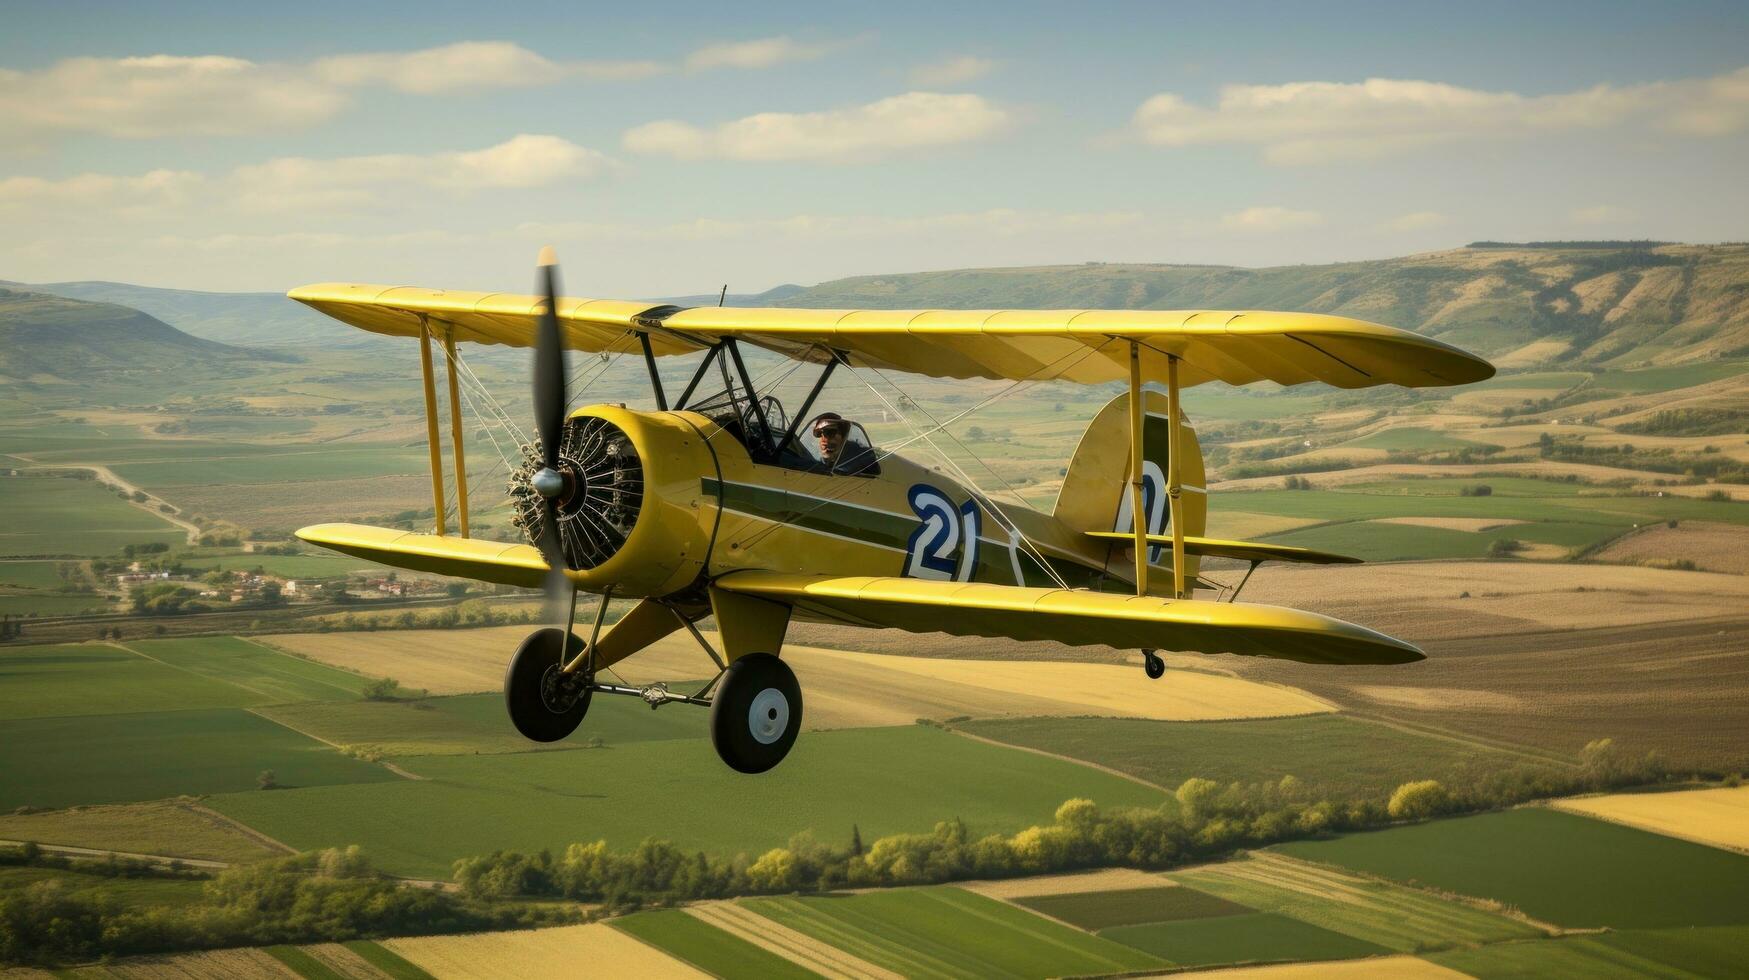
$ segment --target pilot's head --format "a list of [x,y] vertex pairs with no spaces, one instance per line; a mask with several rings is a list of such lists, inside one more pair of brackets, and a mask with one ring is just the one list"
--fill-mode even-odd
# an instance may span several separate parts
[[813,433],[818,441],[821,458],[828,464],[834,463],[840,454],[849,431],[849,423],[836,413],[828,412],[816,418],[813,427]]

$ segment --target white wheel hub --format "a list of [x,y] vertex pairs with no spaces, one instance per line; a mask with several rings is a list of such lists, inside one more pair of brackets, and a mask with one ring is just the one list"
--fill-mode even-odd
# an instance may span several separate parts
[[765,688],[752,699],[749,711],[749,729],[754,739],[761,744],[772,744],[782,737],[787,730],[790,717],[790,706],[784,693],[775,688]]

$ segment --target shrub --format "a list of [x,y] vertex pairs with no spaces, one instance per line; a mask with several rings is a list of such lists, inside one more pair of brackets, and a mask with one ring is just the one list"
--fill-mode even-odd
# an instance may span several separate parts
[[1438,780],[1423,780],[1403,784],[1394,791],[1387,806],[1387,812],[1391,818],[1398,820],[1422,820],[1439,814],[1448,806],[1449,798],[1445,787]]
[[375,701],[390,701],[399,700],[401,694],[399,681],[393,678],[381,678],[368,683],[363,690],[363,696],[366,700]]

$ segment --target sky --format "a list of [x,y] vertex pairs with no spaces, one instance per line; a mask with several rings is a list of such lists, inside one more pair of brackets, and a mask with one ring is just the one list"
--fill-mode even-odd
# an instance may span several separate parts
[[1749,3],[1279,3],[487,4],[0,2],[0,279],[39,282],[96,279],[205,290],[278,290],[325,280],[527,292],[540,245],[556,245],[570,295],[644,299],[934,269],[1107,261],[1279,265],[1386,257],[1492,240],[1635,238],[1704,242],[1749,240]]

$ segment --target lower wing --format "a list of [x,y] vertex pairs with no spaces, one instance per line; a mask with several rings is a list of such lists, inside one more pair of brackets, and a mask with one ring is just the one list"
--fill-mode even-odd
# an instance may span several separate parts
[[1316,664],[1401,664],[1425,659],[1419,648],[1379,632],[1319,614],[1277,606],[1174,599],[1086,591],[950,582],[892,577],[833,577],[741,570],[720,576],[712,583],[717,588],[785,604],[806,618],[874,627],[1027,640],[1051,640],[1073,645],[1107,645],[1123,649],[1150,649],[1259,656]]

